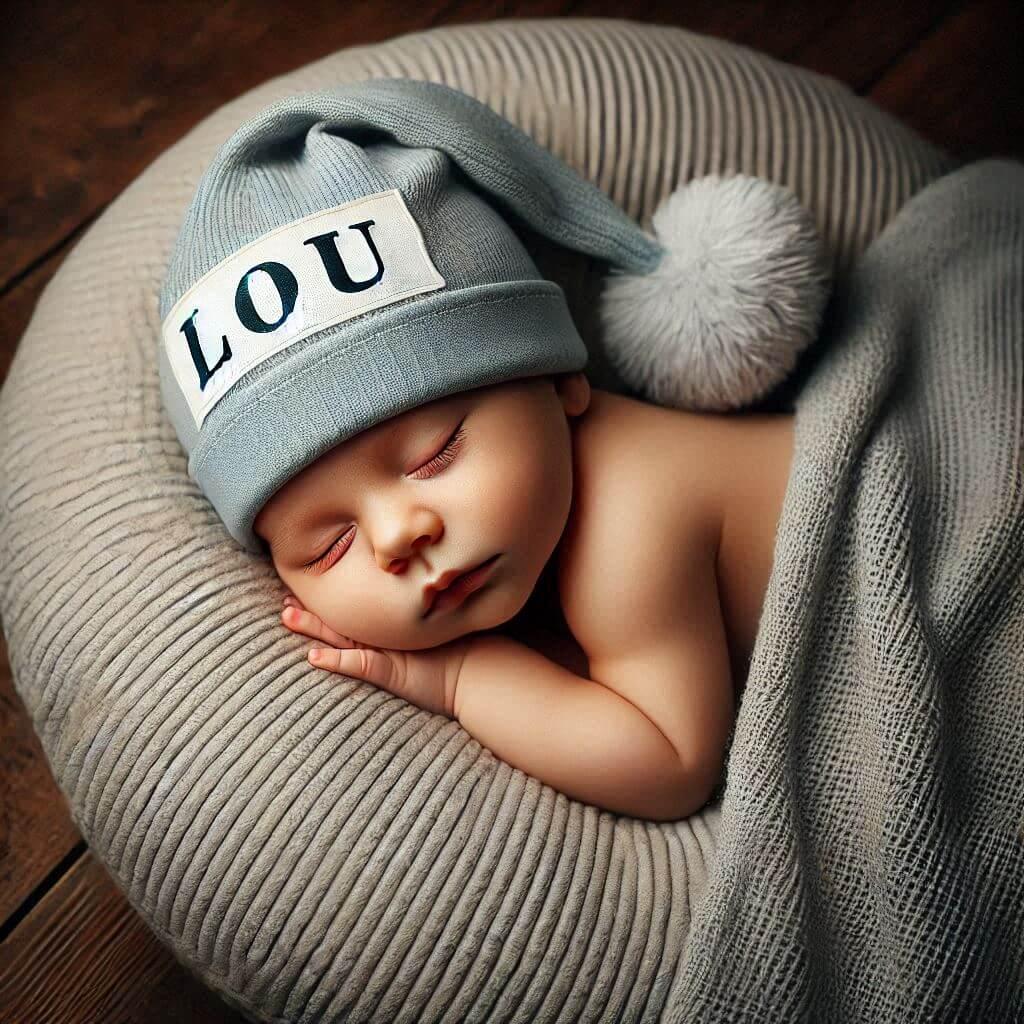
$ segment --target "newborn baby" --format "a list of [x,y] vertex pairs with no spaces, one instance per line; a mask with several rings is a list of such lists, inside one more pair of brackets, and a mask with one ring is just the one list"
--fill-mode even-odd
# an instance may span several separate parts
[[[268,555],[290,592],[283,624],[326,645],[309,658],[323,669],[366,681],[458,722],[500,758],[580,801],[639,817],[676,820],[701,808],[717,785],[760,615],[790,463],[791,417],[690,411],[744,408],[785,378],[814,331],[827,291],[813,215],[788,190],[746,175],[687,184],[658,205],[649,234],[597,187],[482,102],[440,83],[399,78],[369,80],[281,98],[239,126],[206,166],[171,253],[160,297],[160,394],[188,459],[188,470],[234,539],[252,554]],[[530,252],[541,239],[600,261],[608,272],[598,305],[601,349],[628,389],[651,403],[593,389],[585,373],[590,356],[560,285],[541,273]],[[535,595],[556,601],[539,619],[563,618],[579,657],[550,657],[518,632]]]
[[[335,447],[276,491],[255,519],[253,531],[267,542],[276,571],[290,591],[282,617],[286,627],[330,645],[309,651],[312,664],[378,685],[424,708],[455,718],[494,754],[570,796],[615,812],[661,821],[687,817],[705,804],[722,774],[724,752],[757,630],[791,458],[793,416],[704,414],[678,411],[592,388],[582,371],[517,379],[437,399],[372,427]],[[586,657],[588,672],[580,674],[496,630],[515,618],[547,575],[554,577],[566,624]]]

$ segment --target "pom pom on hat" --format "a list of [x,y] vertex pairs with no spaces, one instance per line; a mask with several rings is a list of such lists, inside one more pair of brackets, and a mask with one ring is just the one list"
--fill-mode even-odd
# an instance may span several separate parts
[[669,195],[657,208],[651,223],[666,253],[656,268],[645,274],[609,272],[600,301],[600,316],[608,359],[626,384],[660,405],[723,412],[747,405],[766,394],[792,371],[800,354],[816,337],[830,289],[830,270],[812,215],[790,189],[746,174],[724,179],[713,175],[689,182]]

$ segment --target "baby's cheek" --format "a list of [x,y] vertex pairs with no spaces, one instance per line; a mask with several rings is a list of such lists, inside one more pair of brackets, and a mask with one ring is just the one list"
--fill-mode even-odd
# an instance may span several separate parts
[[539,512],[543,520],[556,535],[560,535],[568,517],[573,497],[573,477],[571,448],[556,448],[549,451],[543,464],[535,468],[536,479],[533,492],[535,501],[539,503]]
[[328,601],[323,601],[320,616],[324,624],[334,631],[348,638],[371,646],[393,649],[402,649],[413,644],[417,633],[409,624],[409,618],[419,610],[412,601],[404,601],[405,607],[398,607],[393,601],[390,605],[374,593],[371,586],[367,585],[362,593],[356,596],[334,596]]
[[539,516],[552,512],[561,502],[565,488],[564,468],[559,460],[551,458],[550,452],[544,455],[528,450],[517,450],[504,463],[505,472],[495,481],[492,490],[500,506],[501,514],[524,529]]
[[360,634],[364,632],[366,624],[364,611],[365,603],[352,600],[332,600],[324,603],[320,616],[322,621],[333,630],[347,637],[358,638]]

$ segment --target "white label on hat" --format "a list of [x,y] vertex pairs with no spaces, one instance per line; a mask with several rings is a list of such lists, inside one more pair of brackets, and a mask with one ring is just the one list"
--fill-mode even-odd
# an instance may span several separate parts
[[416,294],[439,289],[447,285],[429,258],[421,231],[396,188],[292,221],[257,239],[216,265],[183,295],[162,323],[162,340],[177,381],[199,428],[213,407],[245,372],[293,343],[348,319]]

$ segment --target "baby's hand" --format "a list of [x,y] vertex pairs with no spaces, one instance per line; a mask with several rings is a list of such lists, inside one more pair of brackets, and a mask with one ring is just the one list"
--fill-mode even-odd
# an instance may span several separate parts
[[336,632],[324,624],[319,617],[305,609],[294,595],[289,593],[284,599],[282,622],[288,629],[332,645],[326,648],[314,647],[308,653],[309,661],[314,665],[329,671],[361,679],[380,687],[424,709],[453,718],[456,682],[467,645],[461,641],[455,641],[433,648],[414,651],[391,650],[371,647]]

